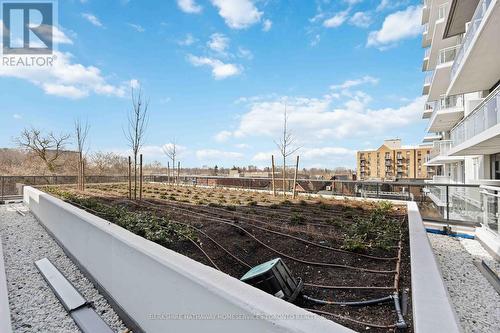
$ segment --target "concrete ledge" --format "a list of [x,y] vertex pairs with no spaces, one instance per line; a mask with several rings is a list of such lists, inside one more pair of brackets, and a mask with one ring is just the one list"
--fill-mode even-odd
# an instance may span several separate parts
[[32,212],[61,245],[98,284],[120,309],[136,322],[140,329],[146,332],[236,332],[240,333],[269,332],[353,332],[352,330],[304,310],[243,283],[236,279],[136,235],[118,226],[84,211],[31,187],[24,187],[24,200]]
[[490,255],[497,261],[500,261],[500,237],[492,232],[485,227],[476,228],[475,233],[476,238]]
[[462,332],[462,330],[443,281],[439,266],[433,252],[419,211],[416,202],[407,202],[410,242],[412,296],[414,331],[416,333],[443,332],[451,333]]
[[0,332],[12,333],[11,318],[10,313],[10,309],[8,297],[8,291],[7,286],[5,269],[3,251],[1,238],[0,234]]

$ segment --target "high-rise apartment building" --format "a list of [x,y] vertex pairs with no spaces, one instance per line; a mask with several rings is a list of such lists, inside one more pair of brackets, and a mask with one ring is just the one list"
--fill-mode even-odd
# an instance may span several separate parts
[[427,130],[429,134],[423,141],[434,143],[426,165],[435,168],[434,183],[481,184],[482,188],[454,187],[436,186],[429,194],[436,205],[444,207],[443,197],[449,199],[448,215],[454,212],[478,212],[469,217],[483,222],[498,237],[499,201],[498,197],[500,182],[500,6],[500,0],[423,0],[422,23],[424,27],[422,45],[425,49],[423,64],[423,69],[426,73],[423,89],[423,95],[427,96],[427,102],[423,111],[423,118],[429,119]]

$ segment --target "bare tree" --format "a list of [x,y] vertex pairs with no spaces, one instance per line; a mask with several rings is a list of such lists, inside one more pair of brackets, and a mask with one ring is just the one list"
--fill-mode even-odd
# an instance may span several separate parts
[[81,190],[84,190],[84,176],[85,178],[84,169],[84,159],[85,151],[87,148],[87,138],[90,127],[87,121],[83,122],[78,118],[75,122],[74,126],[76,142],[78,154],[78,184]]
[[[172,143],[164,145],[162,149],[164,153],[172,162],[172,167],[174,171],[174,176],[175,174],[175,170],[176,164],[175,164],[178,153],[177,148],[177,143],[175,137],[172,141]],[[177,183],[177,178],[176,181]]]
[[55,174],[56,168],[56,160],[60,157],[63,150],[70,137],[70,134],[60,134],[58,137],[51,132],[45,135],[40,130],[33,128],[29,129],[25,129],[21,132],[20,136],[14,139],[15,143],[22,148],[31,151],[43,161],[50,172]]
[[295,142],[295,138],[293,134],[288,127],[288,118],[287,107],[285,103],[285,106],[283,116],[283,122],[282,137],[277,141],[274,142],[279,150],[283,162],[282,177],[283,195],[286,195],[286,162],[288,157],[298,151],[302,147],[296,146]]
[[148,109],[149,101],[144,101],[143,99],[141,86],[139,87],[137,92],[132,88],[131,96],[132,100],[132,108],[128,115],[128,125],[127,130],[124,131],[125,136],[132,151],[134,163],[134,199],[137,199],[137,161],[139,152],[144,143],[146,130],[148,123]]

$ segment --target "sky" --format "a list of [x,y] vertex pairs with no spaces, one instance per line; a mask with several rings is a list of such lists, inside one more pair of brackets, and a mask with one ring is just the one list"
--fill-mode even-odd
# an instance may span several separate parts
[[421,92],[423,81],[422,64],[420,0],[181,0],[155,1],[149,0],[58,0],[58,24],[53,35],[57,45],[56,60],[51,68],[34,69],[0,68],[0,147],[14,147],[13,139],[27,126],[57,133],[72,133],[75,119],[87,120],[90,125],[90,151],[112,151],[126,155],[128,150],[123,130],[131,107],[131,90],[140,86],[149,103],[149,121],[143,153],[146,161],[168,162],[162,148],[177,141],[181,164],[187,166],[270,166],[271,154],[278,154],[275,141],[279,139],[285,106],[289,116],[289,127],[297,142],[302,167],[355,167],[356,150],[379,148],[385,138],[400,137],[406,146],[420,143],[425,133],[426,122],[421,119],[424,102]]

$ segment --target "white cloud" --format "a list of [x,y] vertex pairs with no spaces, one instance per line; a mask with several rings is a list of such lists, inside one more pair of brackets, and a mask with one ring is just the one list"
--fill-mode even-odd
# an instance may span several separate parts
[[140,32],[145,32],[145,28],[138,24],[130,23],[127,24],[135,30],[135,31]]
[[256,162],[267,162],[271,163],[271,156],[274,155],[275,157],[278,156],[279,152],[277,151],[270,151],[268,152],[259,152],[252,157],[252,160]]
[[253,59],[253,55],[251,51],[243,47],[239,47],[238,50],[238,55],[240,58],[244,58],[249,60]]
[[[370,109],[369,104],[372,100],[370,96],[360,91],[346,93],[343,97],[347,100],[337,100],[327,95],[322,98],[286,97],[289,117],[289,128],[295,133],[297,141],[300,145],[307,146],[307,144],[320,144],[323,140],[328,141],[333,139],[356,138],[364,136],[372,137],[396,130],[402,131],[404,127],[419,121],[425,97],[419,97],[398,108]],[[240,117],[240,122],[232,134],[236,138],[265,136],[274,138],[278,137],[281,130],[283,109],[283,97],[269,100],[250,103],[248,111]]]
[[344,2],[348,3],[350,5],[354,5],[363,1],[364,0],[344,0]]
[[245,156],[241,153],[228,151],[224,151],[213,149],[203,149],[201,150],[197,150],[195,154],[198,159],[203,161],[208,160],[214,160],[219,161],[222,159],[241,159]]
[[13,118],[18,120],[23,118],[22,117],[21,115],[16,113],[17,114],[13,114]]
[[202,11],[202,7],[201,6],[197,4],[195,0],[177,0],[177,3],[179,7],[183,12],[192,14],[196,14],[201,12]]
[[239,149],[245,149],[250,148],[250,145],[249,144],[241,143],[240,144],[236,144],[233,146]]
[[192,55],[188,55],[188,60],[192,65],[197,67],[202,66],[208,66],[212,68],[212,74],[215,79],[224,79],[233,76],[239,75],[242,70],[240,66],[230,63],[225,63],[219,60],[214,58],[204,57],[200,57]]
[[272,21],[268,19],[266,19],[263,21],[263,25],[262,29],[264,32],[268,32],[272,27]]
[[371,24],[372,20],[371,16],[366,12],[357,12],[349,19],[349,23],[353,25],[358,27],[365,28],[369,26]]
[[229,38],[224,35],[225,34],[219,33],[214,33],[210,36],[210,40],[207,43],[207,45],[210,49],[219,53],[224,53],[229,46]]
[[345,11],[339,12],[330,18],[323,21],[323,26],[327,28],[333,28],[341,26],[347,19],[348,17],[348,12],[347,10]]
[[123,83],[119,85],[112,85],[106,82],[99,68],[92,66],[87,66],[80,64],[71,62],[73,56],[69,53],[58,52],[55,52],[56,59],[52,67],[14,67],[0,66],[0,76],[7,77],[12,77],[26,80],[42,88],[46,94],[61,96],[74,99],[81,98],[87,96],[91,93],[102,95],[123,97],[131,82]]
[[232,132],[224,130],[225,131],[221,131],[214,136],[216,137],[214,137],[217,142],[225,142],[232,136]]
[[380,30],[370,32],[368,37],[367,44],[368,47],[373,46],[384,48],[403,39],[415,37],[421,34],[422,29],[421,22],[421,6],[410,6],[404,10],[396,12],[387,16],[384,21]]
[[94,15],[90,13],[81,13],[82,17],[95,26],[99,27],[103,27],[103,25],[99,19]]
[[324,147],[318,148],[302,148],[300,156],[307,160],[319,159],[320,158],[322,159],[330,157],[347,156],[352,156],[356,154],[356,151],[354,150],[341,147]]
[[237,29],[244,29],[260,21],[261,17],[263,13],[259,11],[251,0],[211,0],[212,4],[219,9],[219,15],[224,19],[226,23],[230,28]]
[[365,76],[359,79],[346,80],[341,84],[336,85],[332,85],[331,84],[330,89],[335,90],[352,88],[353,87],[368,83],[371,84],[377,84],[379,81],[379,79],[373,77],[368,75]]
[[189,46],[193,44],[197,41],[191,33],[187,33],[184,39],[179,41],[178,44],[182,46]]

